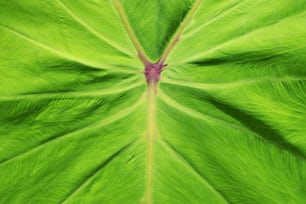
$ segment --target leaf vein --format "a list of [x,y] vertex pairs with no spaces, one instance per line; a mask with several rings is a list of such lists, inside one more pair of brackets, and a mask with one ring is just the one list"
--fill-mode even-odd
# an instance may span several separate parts
[[122,47],[121,46],[110,39],[102,35],[97,31],[86,23],[79,17],[69,8],[61,1],[63,0],[57,0],[58,4],[74,19],[83,26],[92,34],[99,38],[103,41],[110,45],[114,48],[118,50],[119,50],[125,54],[126,54],[133,57],[134,55],[128,50]]
[[254,136],[256,138],[268,144],[270,144],[278,148],[291,154],[291,155],[304,160],[306,159],[306,157],[302,151],[298,148],[293,145],[282,138],[279,140],[283,142],[279,144],[277,144],[275,140],[269,139],[266,136],[259,134],[253,130],[248,128],[242,128],[239,126],[218,118],[213,117],[193,110],[180,104],[169,97],[161,91],[160,92],[160,96],[163,101],[169,105],[175,107],[179,110],[195,118],[198,118],[205,121],[219,123],[219,124],[232,129],[235,130],[239,131],[248,135]]
[[249,0],[241,0],[243,1],[238,1],[238,4],[237,2],[230,6],[226,10],[221,12],[217,15],[212,18],[205,23],[198,27],[192,30],[184,35],[184,38],[188,38],[197,33],[207,26],[224,16],[226,15],[236,8],[248,1]]
[[53,98],[57,99],[63,97],[75,98],[78,97],[96,97],[108,95],[116,94],[133,89],[139,87],[143,84],[143,82],[133,83],[132,85],[118,88],[111,88],[100,90],[92,91],[72,92],[66,92],[46,93],[42,93],[26,94],[14,95],[4,96],[0,96],[0,101],[4,101],[30,99],[34,97],[47,98]]
[[173,147],[170,143],[163,139],[160,140],[160,141],[165,148],[179,159],[184,165],[186,167],[192,172],[205,184],[212,190],[218,194],[226,203],[229,203],[228,199],[226,199],[224,194],[214,187],[202,174],[197,168],[193,165],[177,150]]
[[73,195],[77,194],[82,188],[84,186],[100,173],[103,169],[121,154],[128,150],[128,148],[129,148],[139,140],[137,139],[136,139],[127,144],[114,153],[108,158],[98,166],[90,173],[86,176],[84,180],[77,185],[67,196],[63,201],[61,201],[62,204],[66,203],[69,199],[73,197]]
[[306,77],[297,77],[291,76],[289,77],[268,77],[258,78],[247,80],[241,80],[232,82],[224,83],[199,83],[184,81],[179,81],[167,78],[163,78],[163,82],[166,84],[172,84],[181,86],[185,87],[189,87],[201,90],[206,90],[225,89],[238,88],[242,86],[268,82],[274,83],[285,82],[306,81]]
[[6,163],[11,162],[21,157],[25,157],[33,152],[37,151],[42,148],[43,148],[47,145],[56,141],[62,139],[69,137],[75,136],[75,135],[80,133],[85,132],[94,128],[98,128],[107,125],[123,118],[129,114],[139,106],[143,101],[145,97],[144,96],[146,95],[142,95],[135,103],[127,108],[122,110],[116,114],[96,122],[96,123],[81,127],[81,128],[74,130],[71,132],[60,135],[57,135],[46,140],[41,142],[40,144],[36,146],[26,150],[18,154],[6,159],[2,161],[0,161],[0,165],[4,165]]
[[116,69],[118,68],[109,65],[100,63],[85,61],[86,60],[81,60],[69,54],[62,52],[51,47],[43,43],[36,40],[25,34],[10,27],[0,23],[0,25],[2,28],[20,38],[25,40],[30,43],[34,45],[42,48],[64,59],[68,59],[75,62],[79,63],[83,65],[97,68],[107,70],[113,70],[114,68]]
[[272,23],[267,24],[263,26],[258,27],[254,29],[250,30],[251,31],[237,36],[236,37],[221,43],[221,44],[218,45],[207,50],[205,50],[201,53],[196,54],[190,57],[187,57],[181,60],[176,61],[175,64],[182,64],[197,60],[198,59],[204,56],[209,53],[216,51],[217,51],[224,46],[231,43],[241,39],[245,37],[261,31],[270,27],[280,24],[285,20],[288,18],[292,18],[306,12],[303,10],[299,12],[298,12],[293,15],[287,16]]
[[159,92],[160,94],[160,98],[166,103],[171,106],[175,107],[184,113],[185,113],[195,118],[196,118],[210,122],[215,122],[228,127],[232,129],[234,129],[238,130],[247,134],[253,135],[261,139],[262,138],[255,133],[246,129],[230,123],[226,121],[216,118],[213,117],[193,110],[180,104],[172,99],[160,90]]
[[142,46],[137,38],[137,37],[131,25],[130,24],[127,16],[122,5],[121,4],[118,0],[113,0],[115,8],[118,14],[121,19],[122,23],[124,26],[138,54],[139,59],[141,60],[144,65],[147,65],[149,62],[149,60]]

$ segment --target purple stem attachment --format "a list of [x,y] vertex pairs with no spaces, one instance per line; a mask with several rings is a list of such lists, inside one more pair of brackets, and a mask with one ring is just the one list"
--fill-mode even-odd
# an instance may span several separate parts
[[164,67],[168,66],[167,65],[160,62],[154,63],[147,62],[145,66],[144,74],[146,78],[146,80],[148,84],[151,83],[157,84],[160,79],[161,72],[163,71]]

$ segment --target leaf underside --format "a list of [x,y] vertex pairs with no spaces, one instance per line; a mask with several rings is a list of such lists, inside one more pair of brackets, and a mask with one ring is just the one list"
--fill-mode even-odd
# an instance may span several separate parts
[[[0,203],[10,204],[39,203],[87,203],[198,203],[217,204],[221,203],[304,204],[306,197],[306,0],[273,0],[269,1],[233,0],[119,0],[54,0],[36,1],[12,0],[0,2]],[[164,66],[159,81],[145,80],[143,68],[157,65]]]

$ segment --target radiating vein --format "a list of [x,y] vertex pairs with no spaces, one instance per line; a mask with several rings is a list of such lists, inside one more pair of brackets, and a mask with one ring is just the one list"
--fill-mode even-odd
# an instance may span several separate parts
[[64,59],[68,59],[75,62],[79,63],[83,65],[97,68],[107,70],[112,70],[116,69],[120,70],[121,69],[110,65],[100,63],[91,62],[83,60],[80,59],[69,54],[62,52],[51,47],[43,43],[36,40],[25,34],[18,31],[3,24],[0,24],[1,27],[10,33],[11,33],[20,38],[25,40],[30,43],[34,45],[42,48]]
[[287,16],[274,22],[266,24],[263,25],[265,26],[261,26],[257,27],[254,29],[249,30],[249,32],[241,34],[230,39],[225,41],[218,45],[202,52],[185,58],[181,60],[176,61],[175,64],[180,64],[189,62],[194,61],[204,56],[209,53],[216,51],[217,51],[223,47],[224,46],[241,39],[249,35],[251,35],[257,32],[259,32],[270,27],[281,24],[284,20],[287,20],[287,18],[292,18],[297,16],[303,13],[305,13],[305,10],[298,12],[293,15]]
[[212,18],[203,24],[198,26],[194,29],[184,35],[184,39],[189,38],[203,29],[207,26],[214,22],[222,17],[226,16],[228,14],[232,11],[237,8],[241,5],[242,5],[249,0],[241,0],[235,3],[233,4],[235,5],[230,5],[228,9],[227,7],[226,10],[221,12],[217,15]]
[[121,148],[116,152],[113,154],[102,163],[95,168],[94,168],[92,172],[87,175],[84,180],[77,185],[67,196],[63,201],[61,201],[62,204],[66,203],[69,199],[79,192],[84,186],[92,181],[101,171],[104,168],[108,165],[121,154],[128,150],[130,147],[138,141],[138,139],[137,139],[130,142]]
[[204,90],[212,90],[223,89],[221,90],[228,89],[239,88],[242,86],[246,86],[254,84],[263,83],[276,83],[285,82],[306,81],[306,77],[305,77],[285,76],[287,77],[266,77],[256,78],[245,80],[240,80],[232,82],[224,83],[200,83],[184,81],[173,80],[173,79],[163,77],[163,83],[168,84],[172,84],[185,87],[190,87],[195,89]]
[[138,55],[140,59],[143,63],[145,65],[149,63],[149,60],[144,50],[136,36],[136,35],[131,25],[130,24],[127,16],[122,5],[121,4],[118,0],[113,0],[115,7],[128,34],[134,46],[137,51]]
[[48,140],[43,141],[38,145],[24,151],[10,158],[4,160],[0,162],[0,166],[6,163],[11,162],[21,157],[24,157],[43,148],[47,145],[56,141],[70,137],[76,136],[86,132],[109,124],[117,121],[123,118],[131,113],[144,101],[146,95],[142,95],[136,102],[127,108],[119,111],[119,112],[109,117],[103,119],[94,123],[80,128],[64,134],[63,135],[59,135],[49,138],[46,139]]
[[300,159],[306,160],[306,157],[302,151],[290,143],[288,143],[285,139],[281,138],[278,139],[283,142],[281,143],[275,143],[275,141],[257,133],[247,128],[242,128],[242,127],[235,124],[233,124],[224,120],[207,115],[204,114],[193,110],[180,104],[169,97],[164,93],[160,90],[159,93],[160,97],[164,102],[173,107],[174,107],[182,112],[187,114],[195,118],[210,122],[214,122],[234,130],[237,130],[248,135],[251,135],[269,144],[271,144],[287,152]]
[[182,164],[184,166],[190,171],[197,177],[207,186],[214,192],[220,196],[226,203],[229,203],[223,194],[219,191],[203,176],[201,172],[197,170],[197,168],[193,165],[180,153],[171,145],[166,141],[162,139],[159,140],[164,148],[175,156]]
[[118,88],[114,87],[106,89],[98,90],[81,91],[75,92],[63,92],[45,93],[25,94],[18,95],[0,96],[0,101],[21,100],[34,98],[56,98],[54,99],[66,97],[72,98],[91,97],[97,97],[101,96],[117,94],[126,91],[139,87],[144,84],[143,83],[142,81],[138,81],[140,82],[136,82],[131,85],[127,86],[119,87]]
[[253,135],[261,139],[263,139],[262,138],[253,132],[245,128],[241,128],[241,127],[226,121],[216,118],[213,117],[193,110],[180,104],[169,97],[164,93],[160,90],[159,93],[160,98],[166,103],[172,107],[174,107],[179,110],[195,118],[210,122],[215,122],[232,129],[238,130],[247,134]]
[[114,48],[121,51],[123,53],[128,55],[132,57],[134,57],[134,53],[133,55],[128,49],[124,48],[115,42],[108,38],[104,36],[86,23],[79,17],[69,8],[61,1],[63,0],[57,0],[58,4],[74,19],[83,26],[91,33],[105,42]]
[[159,61],[160,64],[164,64],[168,56],[173,49],[176,44],[179,40],[179,37],[180,39],[182,33],[189,23],[193,16],[196,11],[200,5],[201,1],[202,0],[195,0],[195,1],[192,7],[189,11],[187,15],[181,23],[174,35],[167,46],[162,55]]

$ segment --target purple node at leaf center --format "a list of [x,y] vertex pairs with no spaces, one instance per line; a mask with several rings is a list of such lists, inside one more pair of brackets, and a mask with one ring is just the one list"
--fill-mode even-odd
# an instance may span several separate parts
[[166,65],[158,62],[159,63],[148,63],[145,67],[145,69],[144,73],[148,84],[154,82],[152,83],[157,83],[160,79],[161,71],[162,73],[163,69]]

